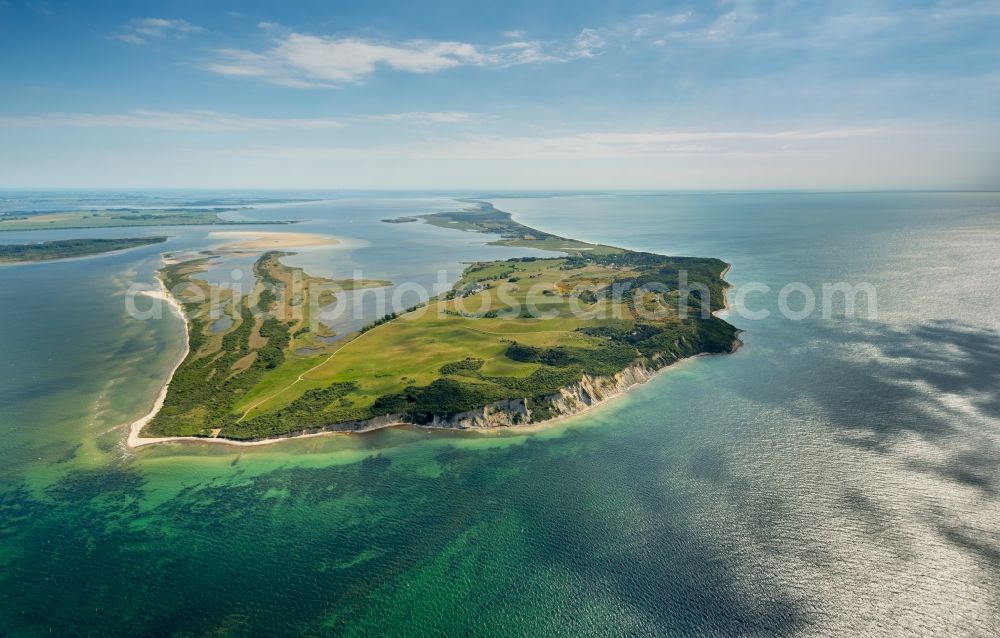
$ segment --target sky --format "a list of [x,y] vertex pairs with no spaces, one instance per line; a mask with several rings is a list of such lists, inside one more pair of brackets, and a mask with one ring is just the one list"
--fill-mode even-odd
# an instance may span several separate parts
[[1000,189],[1000,0],[888,0],[647,2],[621,0],[433,2],[202,2],[81,2],[0,0],[0,188],[225,188],[641,190],[894,189]]

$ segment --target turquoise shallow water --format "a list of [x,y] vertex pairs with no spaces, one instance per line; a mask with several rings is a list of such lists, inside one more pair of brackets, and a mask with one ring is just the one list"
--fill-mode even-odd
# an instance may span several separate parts
[[[526,433],[448,434],[399,429],[357,437],[323,437],[237,451],[205,446],[167,446],[126,453],[119,424],[145,411],[179,346],[179,323],[171,317],[136,323],[125,314],[122,293],[133,281],[151,281],[161,246],[72,262],[0,269],[0,635],[327,635],[380,633],[394,635],[991,635],[1000,631],[1000,293],[993,273],[1000,262],[1000,195],[887,193],[883,194],[753,194],[499,198],[491,201],[524,223],[569,236],[672,254],[716,256],[734,264],[727,278],[739,287],[761,282],[774,292],[747,295],[746,306],[772,314],[757,322],[732,312],[747,345],[734,355],[692,360],[590,414]],[[247,212],[250,218],[310,218],[297,228],[354,237],[369,245],[347,253],[307,251],[295,258],[314,269],[364,268],[366,276],[421,277],[490,251],[477,236],[377,224],[378,218],[454,206],[447,198],[376,197]],[[792,280],[818,291],[824,282],[872,283],[878,294],[877,316],[844,317],[842,309],[793,322],[778,313],[777,291]],[[172,250],[205,247],[205,229],[170,229]],[[406,232],[423,234],[402,265],[372,272],[405,246]]]

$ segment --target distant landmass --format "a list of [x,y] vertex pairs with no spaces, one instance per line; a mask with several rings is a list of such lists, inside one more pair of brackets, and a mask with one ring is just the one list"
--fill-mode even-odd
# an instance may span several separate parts
[[232,207],[215,207],[211,208],[165,208],[161,209],[121,208],[86,210],[46,211],[42,212],[30,211],[20,211],[0,215],[0,231],[22,231],[149,226],[186,225],[201,225],[290,224],[296,222],[283,220],[269,221],[232,221],[221,218],[218,213],[240,210]]
[[402,216],[398,217],[389,219],[382,219],[381,221],[385,223],[397,224],[418,222],[420,220],[415,217]]
[[94,255],[159,243],[166,241],[167,237],[151,237],[102,239],[78,239],[52,240],[39,243],[23,244],[0,244],[0,263],[48,261],[53,260]]

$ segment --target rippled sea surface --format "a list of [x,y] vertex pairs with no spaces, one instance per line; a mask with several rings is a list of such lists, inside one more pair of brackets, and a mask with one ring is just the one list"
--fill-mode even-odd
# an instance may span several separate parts
[[[523,223],[563,235],[670,254],[720,257],[734,266],[727,277],[736,287],[729,320],[744,330],[745,346],[735,354],[689,360],[607,406],[545,428],[483,435],[395,429],[362,436],[321,437],[235,451],[206,445],[172,445],[126,452],[122,424],[146,412],[182,342],[177,318],[135,322],[125,312],[124,293],[133,282],[151,282],[162,250],[199,250],[213,243],[202,228],[59,231],[74,236],[172,235],[170,243],[91,259],[0,268],[0,635],[770,635],[806,636],[997,635],[1000,629],[1000,323],[1000,195],[993,193],[872,193],[868,194],[697,194],[492,198]],[[296,229],[358,239],[351,250],[306,251],[292,259],[321,275],[429,278],[440,267],[455,275],[464,260],[514,254],[482,245],[484,237],[411,224],[380,224],[380,218],[456,207],[451,198],[378,195],[245,211],[247,219],[305,219]],[[862,302],[850,318],[837,303],[823,316],[822,285],[840,282],[871,285],[878,294],[875,312]],[[779,290],[798,281],[788,306],[802,308],[802,287],[816,292],[817,311],[794,321],[779,313]],[[53,233],[0,233],[0,242],[53,238]]]

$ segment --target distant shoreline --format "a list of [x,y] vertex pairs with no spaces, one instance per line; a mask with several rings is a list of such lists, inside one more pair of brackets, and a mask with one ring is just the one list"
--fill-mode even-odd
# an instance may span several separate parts
[[21,244],[0,244],[0,265],[38,264],[100,256],[152,245],[167,241],[168,236],[147,236],[145,237],[113,238],[73,238]]

